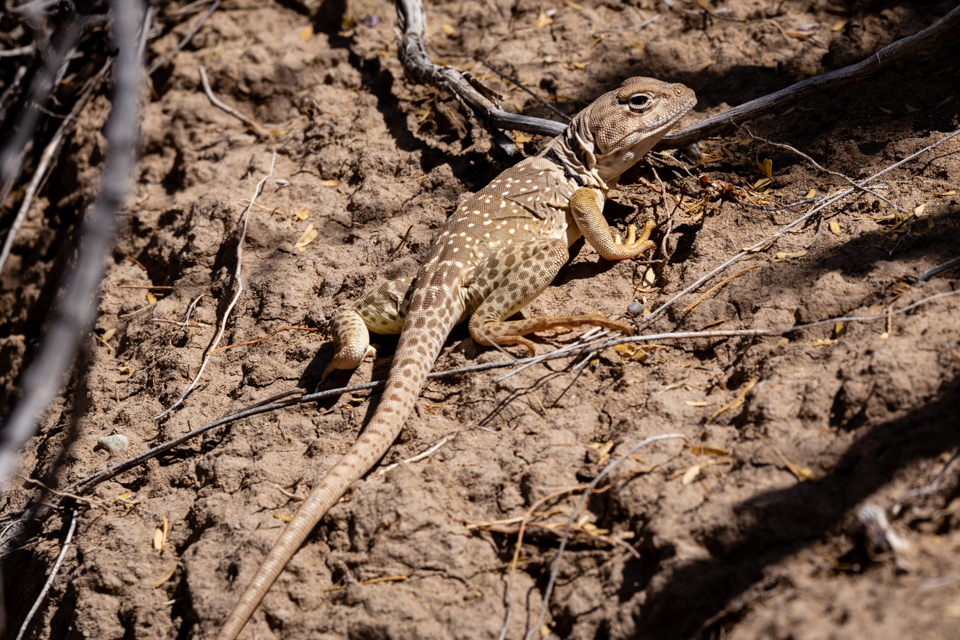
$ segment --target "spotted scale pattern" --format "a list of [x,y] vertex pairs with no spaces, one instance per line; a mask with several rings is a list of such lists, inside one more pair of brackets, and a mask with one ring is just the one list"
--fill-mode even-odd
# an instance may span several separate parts
[[470,334],[479,344],[522,344],[533,352],[533,344],[522,336],[556,326],[596,325],[629,332],[629,326],[598,315],[549,317],[514,321],[503,321],[532,301],[551,282],[568,257],[568,247],[582,235],[603,255],[619,259],[636,257],[649,247],[650,224],[638,241],[632,228],[625,243],[612,234],[602,215],[603,198],[622,173],[645,154],[696,102],[692,91],[683,86],[646,78],[630,78],[617,90],[604,94],[575,117],[565,133],[548,143],[541,153],[518,163],[464,202],[441,229],[415,279],[390,281],[338,313],[330,326],[338,352],[323,376],[336,369],[356,367],[370,352],[369,331],[401,334],[381,402],[366,429],[340,461],[321,479],[281,535],[220,630],[218,640],[234,640],[280,572],[327,510],[383,456],[399,433],[453,325],[470,317]]

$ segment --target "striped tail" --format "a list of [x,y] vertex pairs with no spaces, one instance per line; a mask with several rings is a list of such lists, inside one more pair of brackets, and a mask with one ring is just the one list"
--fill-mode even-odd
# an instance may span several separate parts
[[428,304],[440,298],[450,302],[451,298],[431,291],[420,298],[427,303],[408,313],[384,393],[377,411],[363,433],[343,457],[320,481],[286,527],[258,570],[253,580],[227,618],[217,637],[218,640],[235,640],[283,569],[327,511],[336,504],[350,486],[368,472],[386,452],[399,434],[447,337],[461,314],[452,308],[457,302],[438,308]]

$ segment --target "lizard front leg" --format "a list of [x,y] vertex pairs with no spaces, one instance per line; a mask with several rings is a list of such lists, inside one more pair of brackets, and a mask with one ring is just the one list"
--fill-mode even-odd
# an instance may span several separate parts
[[386,282],[376,289],[365,295],[352,306],[341,309],[333,318],[330,329],[336,348],[334,359],[329,363],[322,375],[322,380],[326,379],[335,369],[355,369],[369,355],[376,356],[376,351],[370,344],[369,331],[384,335],[393,335],[401,333],[409,303],[408,293],[414,278],[403,278]]
[[629,225],[627,243],[622,243],[619,235],[613,236],[603,214],[604,195],[597,188],[581,187],[574,192],[569,201],[571,213],[586,240],[605,260],[620,260],[638,257],[656,244],[648,239],[656,224],[648,219],[640,238],[635,238],[636,230],[635,225]]
[[551,283],[568,258],[567,245],[560,239],[542,240],[538,239],[503,248],[487,258],[476,270],[467,291],[468,306],[477,305],[470,319],[469,328],[472,338],[483,346],[521,344],[527,348],[531,355],[535,355],[535,344],[522,336],[535,332],[562,327],[572,328],[585,325],[600,326],[629,334],[633,332],[627,323],[610,320],[598,312],[586,315],[548,316],[511,321],[503,321],[528,305]]

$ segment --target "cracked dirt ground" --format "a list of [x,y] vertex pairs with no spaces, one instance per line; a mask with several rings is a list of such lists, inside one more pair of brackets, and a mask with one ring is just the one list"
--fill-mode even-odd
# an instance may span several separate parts
[[[960,493],[954,468],[936,491],[907,503],[890,521],[910,549],[897,554],[871,548],[855,518],[866,501],[889,510],[909,491],[932,484],[960,445],[960,300],[954,296],[878,322],[826,326],[781,336],[665,342],[648,352],[606,350],[574,373],[555,360],[494,384],[502,369],[431,381],[381,469],[454,436],[431,456],[361,480],[321,523],[273,586],[242,638],[496,638],[504,621],[506,578],[519,515],[540,498],[591,479],[608,459],[649,435],[679,431],[701,450],[670,441],[653,445],[615,471],[612,486],[593,497],[563,561],[545,632],[559,638],[956,638],[960,627]],[[384,279],[410,275],[461,193],[478,189],[511,163],[447,96],[406,81],[396,55],[393,5],[369,0],[319,10],[300,4],[226,0],[183,51],[157,72],[144,107],[142,156],[105,281],[85,399],[89,412],[61,470],[48,478],[79,393],[74,379],[22,456],[20,473],[63,485],[244,406],[287,390],[313,390],[332,352],[324,331],[335,309]],[[97,487],[81,513],[74,542],[26,638],[211,638],[309,486],[352,444],[379,400],[376,393],[301,405],[222,427]],[[707,18],[698,3],[465,1],[427,3],[432,58],[487,76],[477,54],[571,114],[631,74],[684,82],[700,99],[685,125],[793,83],[797,77],[847,65],[943,16],[953,4],[799,1],[710,3]],[[917,275],[960,254],[960,137],[885,176],[877,191],[911,215],[912,236],[889,206],[871,194],[852,196],[816,222],[747,257],[678,303],[653,328],[688,330],[780,327],[841,316],[880,314],[959,286],[956,267],[920,284]],[[527,314],[622,313],[633,300],[654,308],[735,253],[792,221],[804,207],[766,210],[748,202],[788,203],[833,192],[846,183],[784,150],[760,145],[744,133],[701,144],[707,161],[683,173],[672,159],[653,159],[668,194],[665,208],[653,170],[643,164],[629,175],[609,207],[614,225],[676,216],[667,264],[608,263],[584,246]],[[755,135],[796,146],[833,171],[866,178],[958,128],[958,45],[954,41],[898,64],[870,79],[752,123]],[[36,343],[62,268],[55,251],[76,214],[94,197],[107,103],[102,97],[84,117],[0,279],[0,394],[7,405],[15,395],[16,376]],[[523,541],[507,638],[520,638],[535,619],[562,523],[575,501],[569,494],[548,504]],[[58,516],[4,567],[11,639],[32,605],[60,548],[70,518]],[[236,345],[294,326],[265,341],[215,352],[196,392],[162,421],[152,419],[183,393],[233,292],[238,220],[276,152],[276,167],[251,214],[242,263],[243,288],[221,344]],[[478,348],[461,326],[448,340],[436,370],[507,359],[497,350]],[[396,339],[383,338],[378,358],[325,384],[329,388],[385,377]],[[203,64],[217,96],[270,130],[263,138],[209,103],[196,70]],[[549,117],[531,97],[490,75],[506,109]],[[0,502],[0,512],[15,511],[40,494],[33,485],[14,480]],[[193,24],[190,19],[149,43],[150,61],[168,53]],[[97,447],[98,438],[118,432],[130,439],[122,454]],[[541,352],[570,342],[573,332],[540,335]],[[757,187],[764,159],[772,160],[771,181]],[[723,200],[721,180],[745,189]],[[201,293],[189,326],[176,325]],[[659,13],[663,17],[640,30],[625,30]],[[716,283],[737,276],[684,312]],[[168,522],[162,553],[153,543]]]

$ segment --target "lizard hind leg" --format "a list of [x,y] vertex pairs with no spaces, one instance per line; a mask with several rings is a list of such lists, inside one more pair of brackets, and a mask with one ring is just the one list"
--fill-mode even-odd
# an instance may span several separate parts
[[483,346],[519,344],[525,346],[531,355],[535,355],[535,344],[522,336],[541,331],[562,327],[569,328],[587,325],[598,326],[631,334],[632,330],[628,324],[608,319],[599,312],[584,315],[548,316],[510,321],[504,320],[528,305],[551,283],[568,257],[566,245],[562,240],[537,240],[502,249],[479,266],[474,278],[472,297],[481,299],[470,319],[469,328],[472,338]]
[[409,305],[409,294],[413,278],[404,278],[387,282],[365,295],[353,305],[340,310],[334,317],[330,326],[330,331],[337,350],[333,359],[324,370],[321,379],[325,380],[334,370],[357,368],[368,355],[376,356],[376,351],[370,344],[370,332],[386,335],[400,334]]

